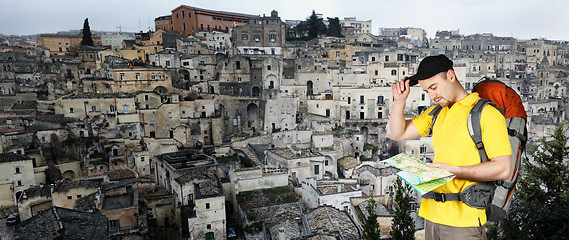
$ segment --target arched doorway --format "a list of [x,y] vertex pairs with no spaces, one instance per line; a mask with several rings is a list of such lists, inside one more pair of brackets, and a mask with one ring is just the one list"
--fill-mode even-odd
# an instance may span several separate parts
[[313,83],[312,81],[308,81],[307,84],[307,90],[306,94],[307,96],[312,95],[313,95]]
[[158,94],[168,93],[166,92],[168,92],[167,88],[166,88],[162,86],[159,86],[157,87],[152,91]]
[[259,129],[259,107],[254,103],[252,103],[248,105],[247,109],[248,127],[252,129],[254,131]]
[[271,89],[278,88],[277,84],[278,82],[278,80],[276,76],[271,74],[266,77],[266,80],[268,84],[268,89]]
[[75,174],[74,171],[70,170],[66,170],[62,175],[63,179],[73,179],[75,178]]
[[188,70],[183,69],[181,70],[180,71],[180,75],[184,77],[182,78],[185,80],[190,80],[190,74]]
[[251,93],[252,91],[252,97],[259,97],[260,95],[260,88],[258,86],[254,86],[256,87],[253,87]]

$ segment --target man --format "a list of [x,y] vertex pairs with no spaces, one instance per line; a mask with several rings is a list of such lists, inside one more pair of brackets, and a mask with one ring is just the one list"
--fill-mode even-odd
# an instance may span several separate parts
[[[394,100],[389,120],[388,137],[398,141],[402,140],[415,139],[429,135],[433,117],[428,115],[436,105],[431,107],[418,116],[409,121],[404,118],[404,108],[410,92],[410,87],[418,83],[423,91],[427,92],[432,100],[442,107],[432,129],[432,138],[435,156],[434,162],[428,166],[442,168],[456,175],[455,179],[432,191],[439,193],[460,193],[467,187],[474,184],[481,184],[485,181],[503,180],[507,178],[511,167],[510,158],[511,151],[504,117],[498,110],[488,105],[482,111],[481,120],[482,138],[489,161],[481,163],[478,151],[468,132],[467,125],[468,113],[480,98],[477,93],[468,94],[458,80],[452,67],[454,63],[443,55],[426,57],[420,64],[416,74],[393,85],[392,90]],[[486,219],[485,210],[471,207],[460,201],[439,201],[424,198],[419,211],[419,215],[426,219],[426,239],[486,239],[485,227]]]

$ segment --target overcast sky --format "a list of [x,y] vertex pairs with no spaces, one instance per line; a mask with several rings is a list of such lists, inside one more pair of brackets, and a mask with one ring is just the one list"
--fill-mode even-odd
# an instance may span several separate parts
[[565,0],[403,0],[368,0],[282,0],[278,1],[264,0],[197,0],[193,1],[167,0],[10,0],[4,2],[0,10],[0,34],[8,35],[13,34],[20,35],[40,33],[54,33],[60,31],[82,29],[84,18],[89,18],[91,30],[102,31],[118,31],[120,25],[123,31],[132,32],[154,30],[154,18],[171,14],[171,10],[181,5],[188,5],[208,9],[243,13],[255,15],[269,14],[273,10],[277,10],[283,21],[288,19],[305,20],[314,10],[325,17],[346,17],[355,16],[359,20],[372,20],[372,34],[379,34],[379,27],[415,27],[425,29],[429,38],[433,37],[437,30],[459,30],[461,34],[492,33],[497,36],[506,37],[511,36],[519,39],[542,38],[554,40],[569,40],[569,1]]

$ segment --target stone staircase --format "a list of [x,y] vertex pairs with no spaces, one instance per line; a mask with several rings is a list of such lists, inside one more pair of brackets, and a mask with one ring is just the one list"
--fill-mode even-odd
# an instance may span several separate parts
[[2,219],[6,218],[11,214],[18,211],[18,208],[16,207],[6,207],[4,208],[0,208],[0,219]]
[[245,148],[241,149],[247,156],[247,157],[253,161],[256,166],[262,166],[264,165],[260,160],[255,152],[249,144],[247,144],[247,146]]

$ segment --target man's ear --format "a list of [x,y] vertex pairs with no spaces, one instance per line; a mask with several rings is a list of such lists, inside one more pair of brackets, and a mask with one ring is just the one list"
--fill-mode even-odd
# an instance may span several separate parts
[[453,69],[449,69],[446,74],[447,74],[447,80],[448,78],[451,82],[455,82],[457,80],[456,77],[455,73]]

